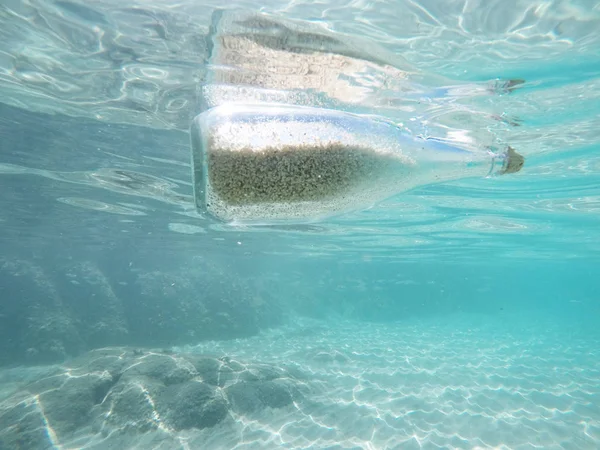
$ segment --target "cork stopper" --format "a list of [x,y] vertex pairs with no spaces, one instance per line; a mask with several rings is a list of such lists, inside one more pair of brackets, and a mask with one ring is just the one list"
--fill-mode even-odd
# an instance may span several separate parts
[[525,159],[522,155],[516,152],[513,148],[509,146],[508,149],[506,162],[503,169],[500,173],[503,174],[511,173],[515,173],[520,171],[524,165]]

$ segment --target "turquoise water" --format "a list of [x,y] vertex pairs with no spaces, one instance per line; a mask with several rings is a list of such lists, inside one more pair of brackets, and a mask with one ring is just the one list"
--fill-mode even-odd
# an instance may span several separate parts
[[[600,10],[595,2],[353,1],[267,1],[261,5],[238,0],[220,14],[221,2],[152,2],[4,0],[0,10],[0,449],[94,448],[219,449],[274,448],[355,449],[596,449],[600,447],[600,304],[597,273],[600,262]],[[193,204],[189,127],[195,115],[229,95],[251,100],[265,95],[269,98],[383,117],[412,133],[445,139],[472,150],[511,145],[527,159],[521,172],[490,178],[476,176],[440,183],[431,178],[367,208],[315,223],[272,226],[231,226],[198,212]],[[259,22],[235,22],[244,9]],[[514,89],[507,89],[507,80],[520,80]]]

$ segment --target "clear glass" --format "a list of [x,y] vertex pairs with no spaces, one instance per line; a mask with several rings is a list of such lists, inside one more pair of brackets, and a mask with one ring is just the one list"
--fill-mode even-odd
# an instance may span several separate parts
[[355,209],[365,208],[381,200],[419,185],[472,176],[486,176],[506,171],[506,154],[489,150],[471,151],[439,140],[416,137],[394,124],[374,116],[364,116],[328,109],[278,104],[242,104],[230,103],[212,108],[196,117],[192,126],[192,158],[196,207],[200,212],[228,222],[252,223],[311,222]]

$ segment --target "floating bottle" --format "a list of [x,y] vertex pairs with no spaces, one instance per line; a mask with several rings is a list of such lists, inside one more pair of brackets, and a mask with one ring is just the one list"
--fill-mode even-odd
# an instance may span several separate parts
[[197,116],[191,125],[192,164],[195,203],[199,212],[225,222],[243,224],[311,223],[351,211],[364,209],[396,194],[421,185],[475,176],[485,177],[517,172],[523,165],[525,159],[510,147],[502,151],[483,150],[479,151],[467,150],[440,140],[415,137],[398,126],[380,118],[321,108],[283,104],[255,104],[225,103],[207,110]]

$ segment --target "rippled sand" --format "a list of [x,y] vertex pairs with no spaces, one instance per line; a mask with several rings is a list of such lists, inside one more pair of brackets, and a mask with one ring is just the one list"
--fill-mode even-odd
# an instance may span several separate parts
[[495,319],[473,316],[458,316],[448,320],[432,320],[381,325],[307,323],[283,333],[279,331],[252,339],[202,345],[195,350],[222,352],[232,358],[254,358],[288,368],[293,367],[307,374],[306,384],[311,396],[282,412],[249,420],[239,420],[214,443],[219,448],[281,448],[462,449],[471,448],[528,449],[597,449],[600,445],[600,387],[599,338],[548,322],[508,316]]

